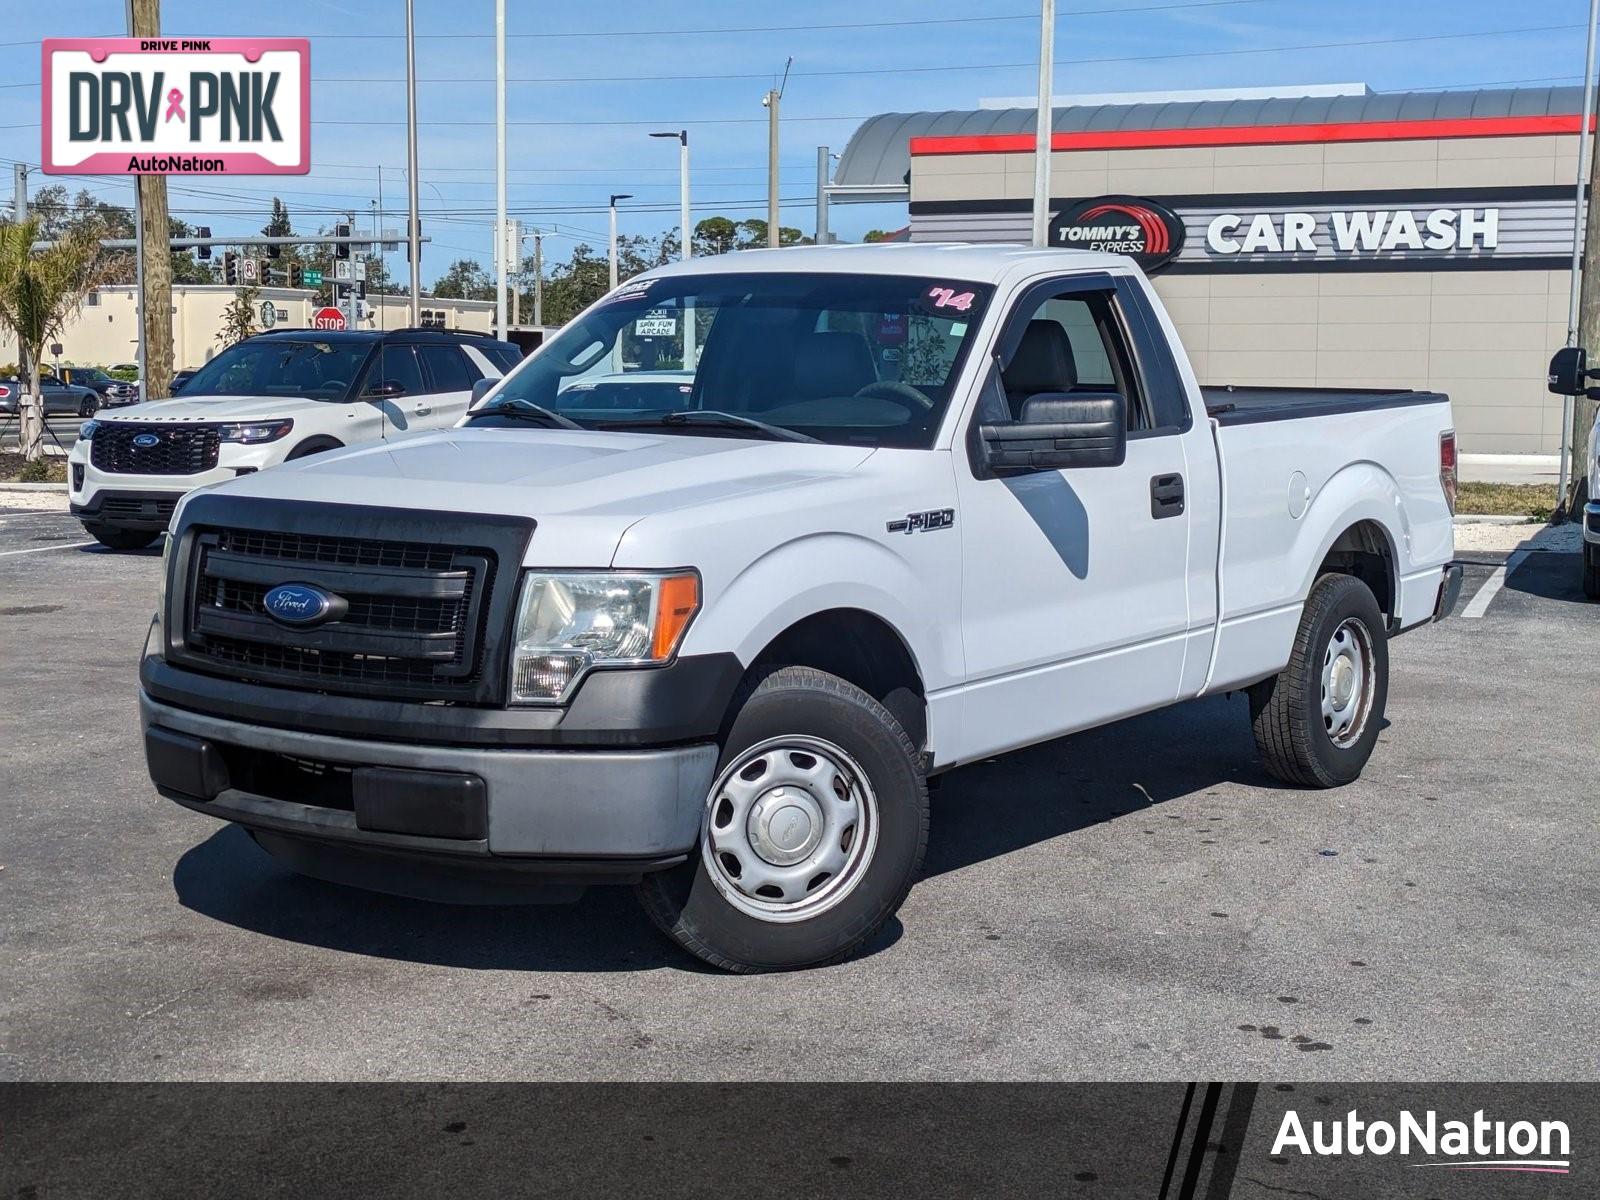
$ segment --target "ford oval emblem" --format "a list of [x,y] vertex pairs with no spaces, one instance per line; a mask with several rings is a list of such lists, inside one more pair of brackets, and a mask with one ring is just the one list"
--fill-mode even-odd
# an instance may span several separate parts
[[133,438],[131,444],[135,447],[141,449],[148,449],[160,445],[160,436],[153,433],[140,433]]
[[269,616],[282,623],[297,626],[308,626],[327,620],[335,605],[335,597],[308,585],[289,583],[277,586],[266,592],[262,601],[263,607]]

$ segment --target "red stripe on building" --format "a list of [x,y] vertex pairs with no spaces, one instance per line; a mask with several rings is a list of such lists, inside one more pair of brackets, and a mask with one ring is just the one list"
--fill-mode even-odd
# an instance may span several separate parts
[[[1119,130],[1053,133],[1052,150],[1059,151],[1259,145],[1576,134],[1583,121],[1579,114],[1521,116],[1151,130]],[[1033,133],[993,135],[918,136],[908,140],[911,155],[936,155],[1032,152],[1035,140]]]

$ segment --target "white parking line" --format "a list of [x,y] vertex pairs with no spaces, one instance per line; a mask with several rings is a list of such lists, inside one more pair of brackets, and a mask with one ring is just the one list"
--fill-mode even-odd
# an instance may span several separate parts
[[0,557],[37,553],[65,549],[77,548],[94,545],[94,541],[84,541],[86,542],[73,543],[6,551],[0,551]]
[[1502,590],[1509,572],[1515,570],[1532,551],[1528,549],[1519,549],[1510,556],[1505,563],[1496,569],[1473,596],[1461,613],[1461,619],[1478,619],[1483,617],[1497,594]]

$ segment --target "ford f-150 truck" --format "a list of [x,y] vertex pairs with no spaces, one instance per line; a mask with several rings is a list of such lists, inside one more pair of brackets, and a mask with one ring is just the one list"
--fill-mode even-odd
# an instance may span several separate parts
[[[1456,451],[1449,402],[1437,393],[1200,389],[1165,312],[1138,268],[1119,256],[1016,248],[910,245],[753,251],[658,268],[613,290],[478,399],[458,429],[321,455],[189,495],[167,539],[163,597],[142,661],[142,715],[150,774],[163,796],[241,826],[297,871],[399,893],[460,900],[560,894],[592,881],[636,882],[649,916],[691,953],[728,970],[781,969],[830,962],[861,946],[898,908],[917,874],[928,834],[927,779],[953,767],[1195,697],[1244,690],[1265,769],[1304,787],[1336,787],[1358,777],[1384,723],[1391,636],[1448,614],[1461,582],[1451,554]],[[656,337],[649,382],[632,394],[625,379],[641,338]],[[685,331],[694,347],[682,386],[660,388],[660,372],[682,362]]]
[[501,376],[522,357],[514,345],[477,334],[429,330],[357,331],[278,330],[239,341],[221,352],[183,384],[182,396],[120,408],[114,418],[85,422],[69,455],[69,505],[88,533],[106,547],[128,551],[150,545],[166,527],[179,499],[189,490],[332,449],[454,426],[466,412],[475,382]]

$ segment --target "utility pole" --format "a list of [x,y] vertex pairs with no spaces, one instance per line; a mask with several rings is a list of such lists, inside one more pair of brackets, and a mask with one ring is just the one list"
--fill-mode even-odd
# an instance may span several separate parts
[[408,243],[410,263],[410,325],[414,327],[420,325],[420,235],[415,50],[414,15],[414,0],[406,0],[406,52],[408,163]]
[[506,73],[506,0],[495,0],[496,42],[496,316],[498,336],[505,338],[507,318],[507,278],[509,267],[507,252],[511,247],[507,222]]
[[774,88],[765,95],[764,104],[768,110],[768,245],[773,248],[779,246],[779,111],[781,92]]
[[[1600,134],[1591,133],[1589,126],[1595,112],[1595,31],[1600,22],[1600,0],[1591,0],[1585,66],[1584,121],[1580,134],[1580,162],[1575,201],[1575,221],[1572,289],[1569,300],[1569,343],[1600,350],[1600,214],[1596,210],[1596,190],[1600,183]],[[1581,459],[1588,444],[1588,434],[1596,415],[1596,402],[1583,396],[1564,398],[1556,518],[1571,516],[1580,493],[1592,498],[1597,494],[1597,480],[1588,477],[1589,465]],[[1578,227],[1584,230],[1581,271],[1577,251]]]
[[523,235],[520,221],[511,218],[508,223],[508,238],[506,248],[508,263],[508,279],[512,310],[511,321],[512,326],[520,325],[520,289]]
[[1051,166],[1053,122],[1053,58],[1055,19],[1055,0],[1041,0],[1041,31],[1036,120],[1035,165],[1032,217],[1032,244],[1036,247],[1047,247],[1050,216]]
[[[13,220],[19,225],[26,220],[28,215],[27,168],[23,163],[15,163],[13,172],[14,183]],[[30,378],[27,348],[19,336],[18,341],[18,380],[25,386]],[[19,435],[19,449],[25,451],[30,447],[22,444]],[[44,413],[41,400],[40,417],[42,422]]]
[[536,229],[533,234],[534,248],[534,292],[533,299],[534,307],[533,322],[535,326],[543,328],[542,233]]
[[829,240],[828,188],[830,172],[830,156],[828,147],[820,145],[817,149],[817,171],[815,233],[814,240],[816,245],[827,245]]
[[[140,226],[138,234],[142,250],[140,301],[142,322],[141,393],[144,398],[162,398],[169,394],[173,367],[172,288],[167,180],[163,175],[137,175],[136,180]],[[160,0],[128,0],[129,34],[134,37],[155,38],[160,36]]]

